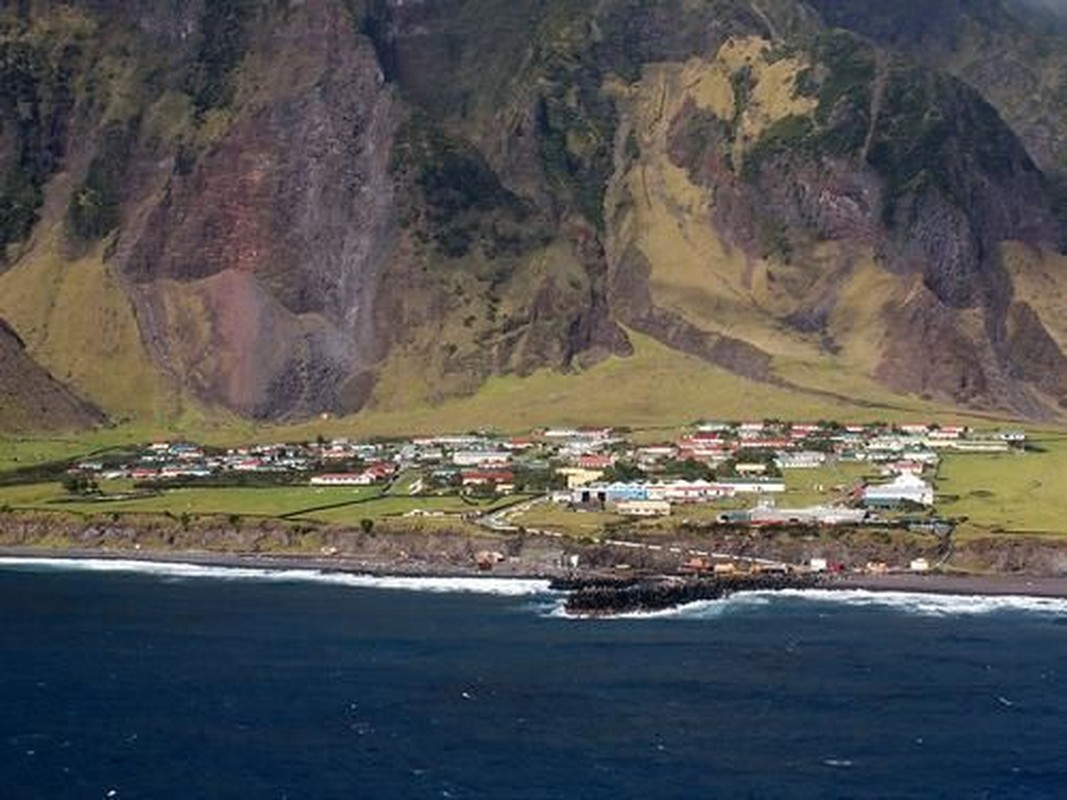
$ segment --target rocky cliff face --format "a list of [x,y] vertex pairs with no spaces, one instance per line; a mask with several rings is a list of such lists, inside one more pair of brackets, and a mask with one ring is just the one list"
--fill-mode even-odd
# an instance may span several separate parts
[[[670,157],[706,195],[713,226],[750,259],[761,259],[787,272],[812,261],[816,247],[825,246],[865,251],[909,293],[884,304],[879,312],[885,325],[886,344],[875,367],[876,376],[902,391],[946,397],[957,403],[981,402],[992,389],[1012,395],[1010,371],[1026,367],[1033,353],[1008,341],[1005,331],[1013,287],[1000,261],[997,244],[1008,239],[1054,247],[1059,235],[1049,184],[992,108],[972,90],[945,76],[923,72],[887,56],[846,33],[826,33],[817,38],[786,83],[788,103],[774,111],[760,96],[759,82],[772,80],[771,51],[756,43],[742,66],[732,73],[734,107],[724,116],[688,98],[672,121],[666,136]],[[785,289],[783,301],[796,304],[783,318],[801,333],[821,332],[826,350],[839,346],[826,327],[839,302],[820,285],[813,296],[796,284]],[[981,331],[969,334],[960,318],[969,313],[981,320]],[[921,353],[935,352],[933,369]],[[1019,408],[1029,402],[1019,393]]]
[[[273,22],[272,27],[246,31],[251,58],[262,58],[254,77],[235,90],[243,95],[216,139],[199,153],[177,153],[148,175],[147,198],[123,230],[112,257],[130,283],[144,333],[159,361],[191,384],[198,395],[219,400],[244,414],[265,417],[321,410],[353,411],[365,401],[368,386],[362,376],[381,356],[373,318],[381,274],[394,245],[397,228],[389,169],[393,138],[400,115],[368,42],[359,37],[348,14],[337,4],[307,3]],[[191,340],[186,327],[201,328],[201,335]]]
[[[1040,37],[998,0],[935,2],[918,29],[904,12],[864,2],[576,2],[530,0],[137,2],[32,0],[0,10],[0,240],[6,272],[0,275],[0,306],[41,361],[116,412],[144,413],[109,394],[107,380],[74,361],[136,363],[128,382],[154,386],[156,411],[190,401],[271,420],[424,403],[475,391],[490,375],[579,369],[630,350],[627,327],[754,380],[815,394],[914,395],[948,403],[1048,417],[1067,394],[1067,324],[1040,280],[1060,286],[1059,140],[1033,110],[1005,101],[1004,81],[983,86],[969,53],[980,32],[1014,19],[996,52],[1018,54],[1025,40],[1044,43],[1046,64],[1060,57],[1060,40]],[[58,314],[46,296],[73,294],[86,296],[85,314]],[[114,328],[106,347],[90,335],[95,315]]]
[[1067,52],[1063,45],[1067,7],[1055,0],[941,0],[932,3],[910,2],[882,3],[857,0],[843,4],[826,0],[809,0],[826,24],[848,29],[933,68],[954,74],[984,96],[1018,135],[1032,158],[1047,173],[1061,182],[1067,167]]

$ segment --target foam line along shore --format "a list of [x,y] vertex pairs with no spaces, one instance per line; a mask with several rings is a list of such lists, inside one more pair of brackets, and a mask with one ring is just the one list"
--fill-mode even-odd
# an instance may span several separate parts
[[809,593],[878,602],[903,594],[973,599],[976,608],[982,598],[1067,599],[1067,579],[1029,576],[926,574],[922,575],[850,575],[836,576],[801,574],[738,576],[615,575],[601,572],[527,569],[519,564],[490,576],[471,567],[458,567],[447,563],[387,564],[361,561],[260,554],[228,554],[197,552],[151,552],[9,548],[0,550],[0,568],[78,569],[105,572],[138,572],[176,579],[215,579],[329,583],[354,587],[449,592],[463,591],[520,596],[555,592],[566,595],[566,611],[577,616],[609,616],[666,611],[695,603],[720,600],[740,595],[779,593]]

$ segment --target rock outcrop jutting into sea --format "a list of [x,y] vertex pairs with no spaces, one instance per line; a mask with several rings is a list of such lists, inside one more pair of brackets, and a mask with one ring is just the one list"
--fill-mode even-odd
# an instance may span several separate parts
[[720,600],[741,592],[760,592],[809,589],[820,585],[819,577],[808,575],[782,574],[692,578],[584,579],[553,581],[552,588],[569,591],[564,607],[567,613],[578,616],[612,616],[655,613],[698,602]]
[[1067,401],[1067,259],[1063,257],[1067,40],[1012,0],[912,3],[756,1],[382,0],[176,0],[171,3],[23,0],[0,9],[0,311],[36,361],[90,403],[117,417],[178,414],[191,405],[271,420],[431,403],[476,391],[491,375],[583,370],[648,338],[774,390],[864,399],[900,395],[1048,419]]

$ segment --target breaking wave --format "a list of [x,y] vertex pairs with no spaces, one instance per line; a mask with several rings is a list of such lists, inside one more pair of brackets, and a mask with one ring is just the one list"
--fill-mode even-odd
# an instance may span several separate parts
[[758,596],[775,594],[779,597],[812,602],[840,604],[865,607],[885,607],[926,616],[973,616],[1004,612],[1020,612],[1059,616],[1067,615],[1067,598],[1043,597],[1019,595],[961,595],[909,592],[855,590],[785,590],[775,593],[752,593]]
[[[530,608],[542,615],[562,619],[582,619],[588,617],[567,613],[561,593],[552,591],[548,580],[489,577],[381,576],[315,569],[227,566],[125,559],[40,558],[0,557],[0,568],[108,573],[136,573],[173,581],[195,580],[247,581],[287,584],[308,583],[356,588],[435,593],[460,593],[537,598]],[[725,599],[700,601],[665,610],[627,613],[598,618],[616,620],[713,619],[727,614],[742,613],[783,603],[796,603],[881,608],[928,617],[974,616],[1001,613],[1024,613],[1067,618],[1067,599],[1018,595],[960,595],[854,589],[786,589],[737,593]]]
[[550,590],[548,580],[469,577],[380,576],[297,568],[236,567],[118,559],[0,558],[0,567],[107,573],[133,573],[156,576],[172,580],[191,580],[200,579],[286,583],[313,583],[358,588],[440,593],[466,593],[518,597],[547,594]]
[[[855,590],[786,589],[769,591],[740,592],[724,599],[693,602],[667,610],[629,613],[595,618],[611,620],[648,620],[667,619],[686,620],[711,619],[783,603],[803,603],[888,609],[921,616],[938,617],[976,616],[1000,613],[1024,613],[1067,618],[1067,599],[1059,598],[1011,595],[998,596],[933,594],[927,593]],[[568,614],[561,601],[549,616],[584,620],[590,617]]]
[[775,596],[775,592],[737,593],[729,598],[714,600],[703,600],[681,605],[673,608],[650,611],[638,611],[607,615],[587,614],[576,614],[568,612],[565,606],[565,598],[555,603],[547,615],[558,619],[593,620],[613,621],[618,620],[696,619],[708,619],[722,616],[726,614],[771,605]]

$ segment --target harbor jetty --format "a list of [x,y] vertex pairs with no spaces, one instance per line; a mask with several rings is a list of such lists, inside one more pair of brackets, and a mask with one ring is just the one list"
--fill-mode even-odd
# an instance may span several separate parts
[[609,616],[634,613],[647,613],[666,610],[694,602],[721,599],[737,592],[815,588],[818,584],[818,577],[808,574],[787,574],[675,577],[562,579],[553,582],[552,589],[569,592],[565,605],[567,613],[577,616]]

